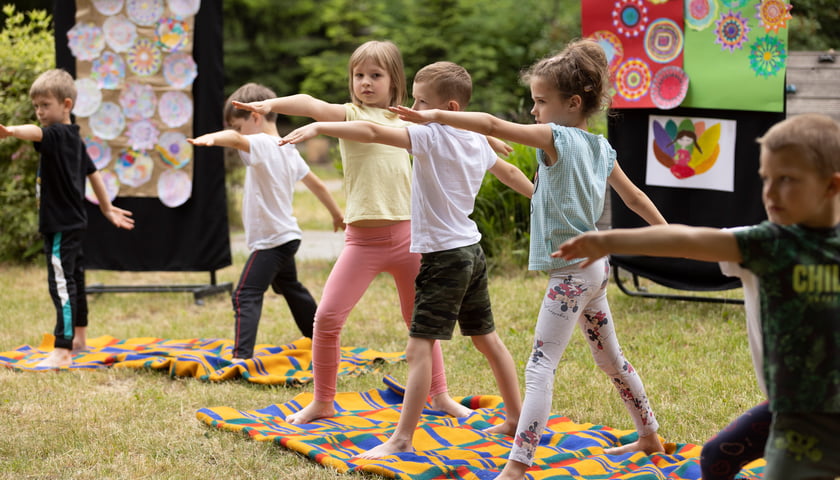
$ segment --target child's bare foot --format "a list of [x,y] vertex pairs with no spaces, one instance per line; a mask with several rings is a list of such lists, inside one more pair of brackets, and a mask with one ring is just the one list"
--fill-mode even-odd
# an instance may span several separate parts
[[647,455],[650,455],[654,453],[665,453],[665,448],[656,432],[645,436],[640,436],[637,441],[617,447],[606,449],[605,448],[604,453],[610,455],[619,455],[627,453],[643,452]]
[[368,450],[357,456],[357,458],[366,459],[378,459],[393,454],[407,452],[413,452],[414,449],[410,441],[403,441],[397,440],[392,437],[384,443],[378,446]]
[[507,421],[507,420],[501,424],[492,426],[482,430],[487,433],[494,434],[499,434],[509,436],[514,436],[516,432],[517,425],[517,421]]
[[286,419],[287,422],[291,424],[306,424],[322,418],[329,418],[335,416],[336,412],[332,402],[313,401],[301,410],[290,415]]
[[467,417],[473,413],[473,410],[455,401],[446,391],[442,393],[438,394],[431,398],[431,406],[436,410],[442,411],[454,417],[459,418]]
[[37,367],[56,368],[67,367],[72,364],[72,355],[70,349],[60,348],[55,348],[47,357],[37,364]]

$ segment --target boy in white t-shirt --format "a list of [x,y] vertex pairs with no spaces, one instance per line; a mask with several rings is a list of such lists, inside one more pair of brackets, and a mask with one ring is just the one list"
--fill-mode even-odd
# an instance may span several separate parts
[[203,135],[189,141],[196,146],[218,146],[236,148],[247,168],[243,194],[242,213],[247,245],[251,253],[242,271],[239,283],[232,296],[235,324],[235,339],[233,358],[252,358],[264,295],[270,284],[276,293],[283,295],[298,327],[304,336],[311,337],[317,305],[311,294],[298,280],[294,255],[298,250],[302,235],[296,219],[291,212],[295,183],[300,180],[324,205],[332,215],[334,232],[344,226],[342,213],[326,186],[309,168],[294,146],[277,146],[280,137],[276,125],[276,113],[263,114],[237,109],[231,105],[233,101],[245,102],[260,101],[276,97],[276,93],[261,85],[249,83],[236,90],[226,102],[223,116],[230,129]]
[[[509,352],[495,330],[488,291],[485,257],[479,243],[481,236],[475,223],[469,218],[484,175],[488,170],[514,190],[530,198],[534,186],[518,168],[497,157],[485,136],[439,124],[413,125],[403,128],[389,127],[361,121],[347,122],[316,122],[298,129],[283,138],[281,144],[297,143],[320,134],[324,134],[358,142],[380,143],[407,149],[413,156],[411,212],[411,251],[421,253],[421,268],[416,280],[415,304],[406,352],[409,368],[404,402],[397,429],[386,442],[362,454],[360,458],[377,458],[400,452],[413,451],[412,440],[430,389],[432,348],[434,340],[450,340],[456,322],[490,364],[506,408],[505,422],[488,430],[492,432],[513,435],[522,405],[515,365]],[[415,77],[413,86],[414,108],[420,110],[435,108],[459,111],[467,105],[472,93],[471,78],[464,68],[450,62],[438,62],[422,68]]]

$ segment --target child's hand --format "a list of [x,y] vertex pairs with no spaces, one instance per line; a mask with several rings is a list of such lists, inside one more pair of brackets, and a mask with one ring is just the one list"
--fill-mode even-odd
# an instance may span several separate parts
[[191,144],[197,146],[215,146],[215,139],[213,135],[209,134],[205,134],[193,139],[194,138],[187,138],[186,140]]
[[125,210],[112,205],[108,211],[103,212],[107,219],[118,228],[129,230],[134,229],[134,219],[130,217],[134,214],[130,211]]
[[317,121],[294,130],[279,140],[277,145],[296,144],[315,137],[319,135]]
[[0,125],[0,139],[3,139],[14,136],[11,130],[5,126],[1,124]]
[[596,232],[587,232],[565,242],[554,252],[550,256],[556,258],[561,258],[565,260],[571,260],[579,258],[584,258],[586,259],[580,266],[584,268],[610,253],[604,246],[600,235]]
[[400,119],[420,124],[424,124],[433,122],[433,110],[426,110],[420,111],[404,106],[393,106],[388,108],[389,110],[399,115]]
[[334,232],[336,232],[340,230],[345,230],[346,228],[346,224],[345,224],[343,216],[335,216],[337,217],[333,217],[333,224]]
[[258,113],[264,115],[271,113],[271,108],[269,104],[264,101],[260,101],[245,103],[240,102],[236,101],[232,101],[233,106],[239,109],[246,110]]
[[490,136],[486,136],[488,142],[495,152],[501,156],[506,157],[513,152],[513,147],[507,143],[497,138]]

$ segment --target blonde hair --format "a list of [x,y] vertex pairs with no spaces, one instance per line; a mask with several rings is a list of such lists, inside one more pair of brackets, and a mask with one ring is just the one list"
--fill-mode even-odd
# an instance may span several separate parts
[[349,80],[349,88],[352,102],[357,105],[362,105],[361,100],[355,96],[353,86],[353,72],[356,67],[367,61],[371,61],[387,72],[391,80],[389,106],[396,106],[405,103],[407,96],[407,89],[403,62],[401,53],[396,45],[389,41],[368,41],[357,48],[351,56],[348,64]]
[[840,123],[825,115],[809,113],[793,116],[774,125],[761,137],[756,140],[761,146],[762,150],[776,151],[787,148],[793,149],[805,159],[809,161],[819,174],[828,176],[840,171]]
[[609,107],[611,97],[609,93],[610,83],[609,66],[606,55],[602,47],[596,41],[581,39],[570,43],[559,53],[538,61],[522,74],[522,80],[528,85],[535,76],[548,81],[555,86],[560,94],[567,97],[578,95],[582,100],[582,114],[587,118],[600,111]]
[[30,88],[29,93],[30,98],[34,98],[38,96],[52,96],[61,102],[68,97],[75,104],[77,91],[73,77],[65,70],[61,69],[51,69],[40,74],[33,83]]
[[[228,97],[223,110],[225,123],[230,125],[234,119],[241,118],[248,118],[252,112],[247,110],[235,108],[232,104],[233,101],[247,103],[271,99],[277,96],[274,91],[263,85],[255,83],[248,83],[241,86]],[[276,122],[277,117],[277,113],[270,112],[264,115],[266,121],[272,123]]]
[[471,77],[465,68],[452,62],[442,61],[425,66],[418,71],[414,78],[414,83],[424,83],[429,84],[441,100],[445,101],[454,100],[458,102],[462,108],[466,107],[470,100],[472,92],[472,84]]

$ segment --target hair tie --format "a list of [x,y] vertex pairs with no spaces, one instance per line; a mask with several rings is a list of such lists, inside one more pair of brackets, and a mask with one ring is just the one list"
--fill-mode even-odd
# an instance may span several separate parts
[[593,89],[594,88],[590,85],[588,85],[583,88],[584,92],[591,92]]

